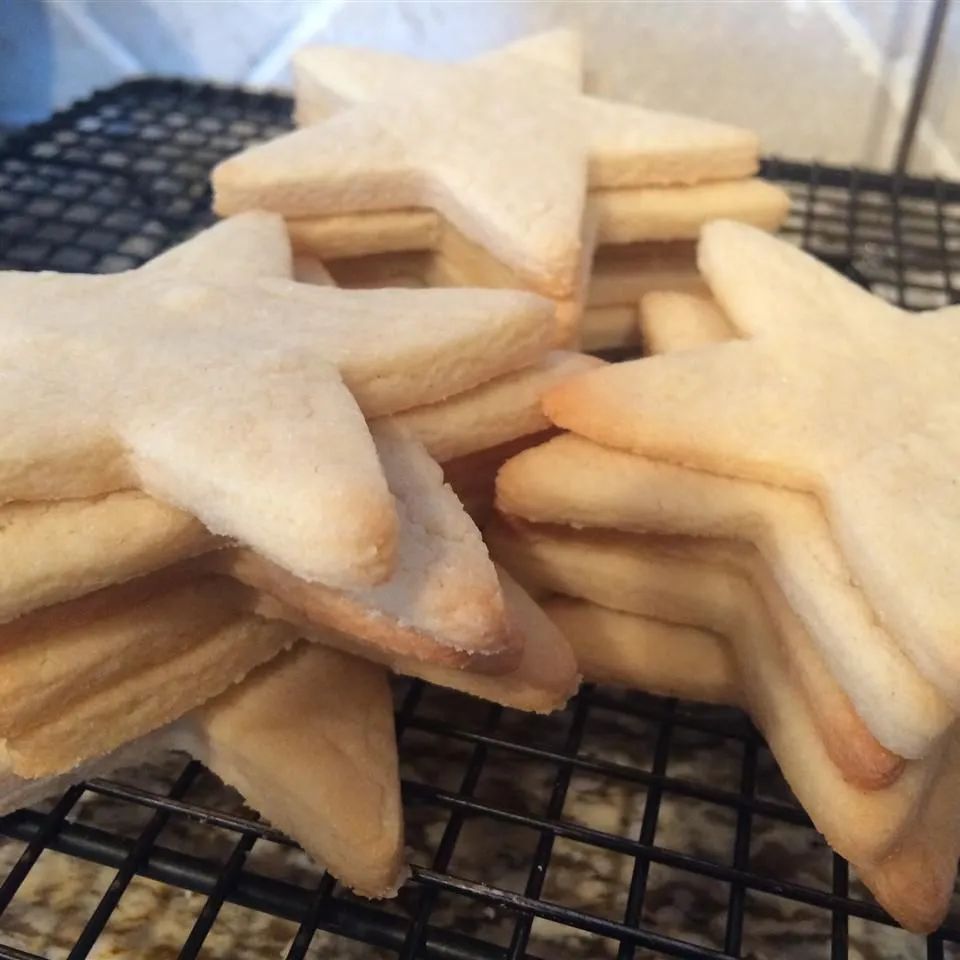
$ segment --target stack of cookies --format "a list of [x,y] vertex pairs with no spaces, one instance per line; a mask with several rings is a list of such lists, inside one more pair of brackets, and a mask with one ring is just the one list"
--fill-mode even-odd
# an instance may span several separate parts
[[960,440],[955,401],[960,312],[956,307],[913,317],[879,300],[787,244],[742,224],[719,221],[703,229],[698,261],[712,298],[650,294],[645,322],[650,343],[664,354],[587,373],[548,392],[543,406],[555,426],[570,431],[513,458],[499,473],[497,491],[502,516],[487,531],[493,555],[542,596],[544,608],[572,641],[585,676],[664,693],[745,706],[764,733],[791,787],[821,832],[904,927],[926,932],[942,921],[953,888],[960,845],[960,738],[955,724],[960,698],[953,577],[960,541],[960,502],[956,482]]
[[258,208],[283,214],[297,252],[300,279],[315,278],[317,258],[342,286],[479,286],[531,290],[555,301],[562,343],[591,349],[637,342],[638,298],[654,289],[699,289],[692,244],[702,223],[717,217],[735,218],[774,230],[786,215],[789,200],[783,190],[753,178],[758,166],[758,139],[748,131],[704,120],[663,113],[584,95],[581,45],[577,34],[562,30],[529,38],[461,64],[439,64],[369,51],[323,47],[302,49],[294,58],[297,131],[230,158],[213,172],[216,210],[227,215]]
[[7,359],[1,390],[9,424],[0,452],[0,636],[0,735],[4,740],[3,806],[9,810],[57,784],[108,768],[159,734],[199,757],[348,884],[366,895],[389,895],[402,879],[402,823],[387,667],[518,707],[546,711],[563,705],[580,680],[569,645],[531,599],[493,566],[477,528],[429,451],[449,461],[518,447],[545,427],[538,394],[567,374],[598,366],[595,359],[552,351],[558,336],[552,304],[527,292],[494,290],[342,290],[294,282],[291,247],[279,216],[252,212],[222,223],[133,272],[110,277],[3,273],[0,324]]
[[[943,916],[960,850],[960,820],[950,800],[960,775],[960,676],[951,575],[959,541],[956,315],[905,317],[770,235],[788,208],[783,192],[756,179],[757,139],[745,130],[584,96],[578,40],[564,31],[523,41],[462,64],[439,64],[362,51],[307,49],[296,57],[298,131],[230,158],[213,173],[216,208],[230,218],[136,271],[111,277],[0,274],[1,398],[8,426],[0,445],[0,807],[8,810],[65,781],[100,772],[161,741],[199,757],[357,892],[389,896],[403,879],[401,809],[388,671],[402,672],[522,710],[556,710],[588,678],[748,708],[816,825],[906,927],[928,930]],[[640,333],[655,357],[611,367],[575,349],[635,342]]]

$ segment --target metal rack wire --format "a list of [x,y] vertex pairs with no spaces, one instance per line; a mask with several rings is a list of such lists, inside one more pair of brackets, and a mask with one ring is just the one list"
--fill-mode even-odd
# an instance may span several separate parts
[[[960,957],[960,912],[926,941],[906,935],[873,903],[841,858],[829,853],[787,791],[763,742],[740,713],[587,686],[564,713],[534,719],[417,683],[400,685],[397,716],[413,873],[397,901],[381,905],[352,898],[194,763],[170,758],[149,773],[75,786],[47,809],[23,810],[0,820],[9,869],[0,885],[0,958],[88,957],[107,947],[138,956],[117,923],[146,886],[169,907],[171,892],[191,894],[192,910],[169,953],[183,958],[242,955],[211,946],[229,918],[283,927],[273,953],[289,957],[423,957],[462,960],[503,958],[780,957]],[[210,221],[207,170],[220,158],[289,126],[289,101],[284,97],[175,81],[136,80],[106,91],[9,140],[0,154],[0,267],[106,272],[135,266]],[[857,280],[904,306],[926,309],[960,301],[960,185],[768,159],[765,174],[788,187],[795,203],[786,233]],[[50,869],[65,862],[94,872],[80,874],[84,895],[55,901]],[[56,930],[38,933],[34,919],[41,912]]]

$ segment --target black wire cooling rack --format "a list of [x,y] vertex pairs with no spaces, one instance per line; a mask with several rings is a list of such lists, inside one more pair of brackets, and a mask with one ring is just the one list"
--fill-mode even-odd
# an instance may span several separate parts
[[[741,713],[586,686],[566,711],[544,718],[515,713],[419,683],[398,685],[398,720],[412,878],[395,901],[371,904],[347,893],[196,764],[168,754],[119,777],[76,786],[46,806],[1,819],[0,958],[115,956],[345,958],[393,957],[480,960],[499,958],[829,958],[960,957],[960,911],[932,938],[911,937],[891,923],[842,860],[827,849],[787,790],[764,743]],[[108,272],[134,267],[210,221],[207,173],[219,159],[290,126],[290,102],[285,96],[149,78],[123,83],[7,140],[0,152],[0,268]],[[764,173],[787,186],[795,204],[785,234],[876,292],[909,308],[926,309],[960,301],[960,185],[768,159]]]

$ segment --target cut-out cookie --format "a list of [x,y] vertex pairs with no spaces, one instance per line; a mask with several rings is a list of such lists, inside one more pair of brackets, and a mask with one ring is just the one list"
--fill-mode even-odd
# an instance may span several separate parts
[[960,617],[953,572],[960,560],[960,489],[955,480],[960,464],[960,308],[910,315],[872,296],[793,247],[739,224],[718,223],[704,231],[699,260],[709,270],[714,291],[732,324],[750,338],[705,349],[655,357],[586,374],[552,390],[545,399],[545,410],[557,424],[603,444],[728,475],[761,480],[815,493],[823,504],[851,574],[878,615],[919,670],[960,708]]

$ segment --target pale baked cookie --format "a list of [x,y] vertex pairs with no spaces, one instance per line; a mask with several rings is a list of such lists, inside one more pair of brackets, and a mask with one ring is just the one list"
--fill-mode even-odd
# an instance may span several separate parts
[[870,731],[884,746],[903,757],[923,756],[952,722],[955,714],[934,686],[918,672],[896,639],[878,622],[862,590],[855,586],[815,498],[780,488],[712,475],[606,448],[572,435],[565,435],[522,453],[503,466],[498,477],[498,505],[504,512],[536,521],[672,534],[721,536],[753,542],[763,555],[785,596]]
[[227,541],[213,536],[198,520],[180,510],[137,491],[122,491],[99,497],[84,499],[13,503],[0,507],[0,624],[37,610],[131,579],[224,545]]
[[[387,666],[396,673],[415,677],[511,708],[543,713],[561,709],[578,688],[580,679],[578,663],[568,642],[529,595],[502,569],[497,569],[511,627],[520,642],[522,653],[516,664],[506,672],[488,673],[482,658],[476,658],[459,669],[393,654],[373,654],[372,659]],[[354,637],[328,630],[311,632],[310,637],[320,643],[371,658],[370,652],[359,648]],[[271,605],[265,604],[260,609],[266,613]]]
[[[530,39],[461,64],[437,64],[368,51],[308,47],[295,55],[298,131],[225,161],[213,174],[217,209],[226,213],[259,206],[281,212],[290,222],[295,245],[324,257],[406,250],[437,250],[446,272],[468,277],[470,266],[444,239],[451,230],[484,251],[514,287],[519,283],[565,304],[576,299],[578,264],[589,257],[594,239],[583,231],[587,190],[679,185],[749,177],[757,167],[757,142],[751,133],[720,124],[587,97],[579,92],[582,70],[578,41],[568,32]],[[673,232],[688,236],[695,209],[751,212],[764,204],[754,186],[736,187],[726,200],[628,198],[607,217],[617,235]]]
[[582,41],[574,31],[563,30],[530,37],[462,63],[444,64],[355,49],[311,46],[295,54],[296,115],[300,130],[226,160],[214,173],[215,202],[222,213],[261,207],[284,214],[296,249],[328,260],[402,252],[428,255],[422,274],[430,285],[526,287],[557,300],[563,345],[577,345],[576,327],[582,314],[583,266],[592,260],[594,246],[696,238],[702,224],[724,216],[774,230],[785,217],[790,201],[781,188],[750,178],[757,165],[757,139],[747,131],[707,121],[661,113],[583,95]]
[[352,213],[334,216],[316,217],[293,215],[286,217],[286,224],[294,250],[301,253],[310,253],[323,260],[350,258],[373,254],[426,251],[434,249],[439,239],[442,223],[434,211],[410,209],[368,213]]
[[[689,573],[673,580],[657,569],[667,558],[658,556],[649,566],[651,576],[659,577],[658,589],[645,594],[651,605],[641,615],[662,619],[664,600],[679,608],[697,604],[700,616],[721,627],[735,653],[737,674],[746,706],[765,735],[795,795],[833,848],[855,862],[877,862],[893,852],[909,830],[944,762],[944,743],[939,744],[925,759],[906,762],[896,778],[884,786],[868,790],[848,782],[834,760],[814,718],[810,704],[782,643],[776,639],[762,604],[747,602],[749,594],[733,594],[725,584],[715,584],[724,571],[711,561],[699,564],[686,558]],[[637,594],[631,612],[636,613],[644,606]],[[602,585],[599,575],[592,583]]]
[[[656,357],[585,375],[549,393],[544,407],[555,422],[606,445],[636,451],[729,475],[766,481],[814,493],[821,499],[851,575],[911,661],[956,706],[960,705],[960,658],[956,642],[958,619],[952,573],[960,540],[960,494],[954,481],[960,459],[959,399],[956,372],[960,349],[960,312],[955,308],[913,316],[867,294],[806,255],[744,225],[717,224],[704,231],[700,261],[712,272],[714,291],[732,324],[750,338],[706,349]],[[744,289],[736,297],[720,278],[720,264]],[[772,320],[775,303],[786,303]]]
[[61,774],[28,780],[13,773],[5,753],[0,760],[0,812],[4,813],[35,804],[81,781],[105,776],[164,751],[177,750],[192,754],[225,782],[239,790],[251,806],[301,844],[310,855],[352,889],[371,897],[392,896],[402,880],[403,831],[392,701],[385,671],[373,664],[315,645],[301,644],[248,674],[231,688],[178,721]]
[[306,852],[352,890],[366,897],[393,897],[405,877],[403,866],[403,824],[392,699],[385,670],[376,665],[315,644],[303,643],[250,674],[245,681],[200,708],[177,725],[175,742],[240,792],[249,804],[304,847]]
[[582,600],[558,596],[540,601],[544,612],[569,640],[585,680],[642,690],[659,695],[727,705],[740,705],[741,697],[734,660],[725,639],[708,631],[612,609]]
[[665,537],[514,523],[488,526],[487,539],[495,559],[516,572],[522,581],[611,608],[702,629],[728,638],[736,646],[741,630],[765,628],[767,643],[777,643],[810,708],[812,718],[835,765],[847,781],[865,789],[878,789],[894,781],[904,769],[903,759],[877,743],[828,669],[802,623],[798,620],[758,554],[748,546],[715,538]]
[[191,569],[224,573],[279,595],[309,622],[355,632],[364,643],[430,659],[461,661],[472,654],[506,654],[512,647],[496,576],[479,533],[455,495],[445,487],[442,471],[418,442],[403,435],[401,429],[386,422],[374,428],[378,456],[386,475],[398,526],[395,569],[383,583],[357,591],[303,579],[250,550],[225,549],[228,544],[208,533],[189,515],[159,503],[140,493],[122,493],[103,498],[0,508],[0,558],[10,559],[2,577],[5,619],[21,616],[41,605],[58,603],[206,552]]
[[219,577],[199,577],[171,570],[39,611],[0,628],[0,673],[3,685],[0,730],[13,771],[30,779],[63,772],[171,722],[229,686],[294,642],[297,633],[290,625],[240,613],[250,597],[248,589]]
[[[224,213],[260,205],[292,217],[417,208],[437,208],[454,226],[540,290],[561,298],[570,294],[588,175],[591,186],[613,187],[692,182],[749,175],[756,167],[757,140],[748,132],[718,124],[585,97],[535,66],[524,72],[519,59],[503,73],[488,59],[483,63],[437,64],[368,51],[308,47],[295,56],[296,77],[349,106],[332,116],[226,161],[213,173],[217,207]],[[497,162],[475,146],[480,142],[497,145]]]
[[[578,371],[600,365],[600,361],[580,354],[551,353],[543,362],[438,403],[381,421],[374,429],[379,455],[399,512],[396,570],[381,586],[363,591],[346,591],[316,582],[309,583],[250,551],[220,553],[212,561],[215,568],[260,586],[270,585],[307,617],[359,634],[370,642],[428,658],[458,658],[462,652],[496,650],[506,643],[495,579],[474,527],[443,485],[438,467],[413,443],[395,437],[398,426],[427,441],[433,454],[447,460],[473,457],[469,466],[452,463],[449,478],[462,477],[472,489],[482,482],[485,504],[492,502],[493,477],[501,462],[524,446],[507,442],[540,433],[547,424],[539,409],[539,397],[546,386]],[[126,492],[95,499],[9,505],[0,509],[0,557],[10,561],[0,565],[0,617],[9,620],[44,604],[56,603],[210,550],[222,550],[228,543],[213,537],[187,514],[138,493]],[[418,511],[431,518],[425,525],[415,519]],[[456,489],[462,496],[467,489],[460,481]]]
[[718,219],[736,220],[772,232],[781,226],[789,211],[789,197],[783,189],[760,179],[739,180],[696,184],[679,187],[645,187],[630,189],[595,190],[590,193],[590,204],[597,217],[597,241],[601,246],[656,241],[696,240],[705,224]]
[[[0,274],[0,334],[9,366],[0,385],[0,402],[9,408],[0,454],[0,501],[48,500],[97,495],[137,486],[197,516],[208,529],[246,543],[302,577],[353,586],[385,578],[391,565],[397,523],[363,415],[382,414],[436,400],[537,359],[554,338],[552,305],[528,294],[499,291],[342,291],[295,283],[273,273],[290,269],[288,248],[274,216],[252,214],[212,229],[138,271],[102,277],[12,273]],[[263,275],[248,266],[251,244],[262,243],[267,250]]]
[[878,862],[854,864],[855,871],[881,904],[902,926],[914,933],[930,934],[945,921],[954,891],[960,854],[960,819],[956,814],[956,802],[960,784],[960,736],[954,733],[949,737],[941,767],[915,820],[896,850]]
[[[739,703],[742,699],[738,671],[726,642],[716,634],[618,611],[584,601],[557,596],[541,601],[546,613],[570,640],[585,678],[673,696],[719,703]],[[939,926],[946,914],[955,883],[957,858],[960,854],[960,820],[956,815],[956,798],[960,783],[960,754],[956,733],[949,734],[943,756],[913,818],[893,850],[878,861],[853,865],[858,875],[889,913],[903,926],[916,933],[929,933]],[[816,766],[804,771],[796,764],[790,764],[799,776],[820,776]]]
[[216,551],[202,561],[205,567],[233,577],[277,599],[296,612],[297,624],[333,628],[356,638],[359,645],[420,659],[461,665],[473,657],[505,655],[489,668],[505,670],[520,656],[520,639],[510,630],[496,573],[477,529],[452,491],[445,486],[441,469],[420,445],[390,423],[373,427],[376,444],[400,520],[395,571],[384,583],[359,591],[340,590],[299,579],[247,550]]

